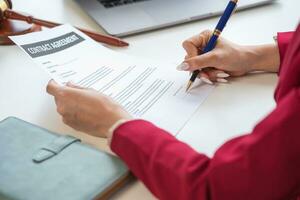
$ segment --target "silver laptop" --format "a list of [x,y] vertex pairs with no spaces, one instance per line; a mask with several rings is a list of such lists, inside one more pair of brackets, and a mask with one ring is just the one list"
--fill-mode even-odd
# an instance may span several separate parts
[[[222,14],[229,0],[76,0],[83,9],[99,24],[104,28],[107,33],[117,36],[124,36],[161,28],[171,26],[178,24],[201,19]],[[238,7],[239,10],[262,5],[265,4],[270,3],[274,0],[239,0]]]

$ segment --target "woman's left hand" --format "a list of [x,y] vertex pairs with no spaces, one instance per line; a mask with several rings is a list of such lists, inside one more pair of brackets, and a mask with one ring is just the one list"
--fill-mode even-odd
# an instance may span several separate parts
[[109,130],[113,125],[117,121],[122,119],[126,120],[132,118],[123,108],[108,97],[97,92],[93,90],[81,88],[70,83],[65,86],[58,85],[55,81],[51,80],[48,84],[47,88],[47,92],[53,96],[54,96],[57,107],[57,111],[62,117],[64,123],[70,126],[75,129],[97,137],[106,137]]

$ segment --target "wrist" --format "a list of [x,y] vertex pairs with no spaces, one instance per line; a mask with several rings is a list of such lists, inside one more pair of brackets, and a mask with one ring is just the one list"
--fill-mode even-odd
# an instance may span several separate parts
[[[105,126],[103,126],[102,132],[104,135],[104,137],[108,137],[108,136],[112,130],[113,133],[112,127],[116,126],[117,123],[125,121],[132,119],[132,116],[118,104],[117,103],[113,103],[110,105],[108,105],[106,114],[107,118],[106,116],[107,121],[105,122]],[[99,130],[100,131],[101,133],[101,130]]]
[[128,118],[127,119],[123,118],[118,120],[108,129],[108,130],[106,134],[108,145],[109,147],[111,144],[111,143],[113,136],[114,132],[118,127],[127,122],[133,120]]
[[242,49],[242,55],[244,59],[246,65],[249,72],[254,71],[276,72],[278,71],[280,63],[279,58],[279,53],[278,48],[276,44],[266,44],[268,45],[247,46],[243,46]]

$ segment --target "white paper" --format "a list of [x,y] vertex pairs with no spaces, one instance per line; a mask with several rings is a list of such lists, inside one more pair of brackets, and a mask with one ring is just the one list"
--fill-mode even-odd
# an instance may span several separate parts
[[199,82],[186,94],[185,88],[190,75],[185,72],[178,72],[173,65],[166,62],[158,62],[150,60],[127,56],[113,51],[97,43],[81,32],[69,25],[64,25],[58,27],[40,32],[32,33],[20,36],[16,36],[10,37],[22,50],[30,56],[37,65],[41,67],[56,81],[61,84],[71,81],[85,87],[92,88],[111,97],[136,118],[140,118],[148,120],[176,135],[183,127],[200,105],[206,98],[214,87],[203,83]]

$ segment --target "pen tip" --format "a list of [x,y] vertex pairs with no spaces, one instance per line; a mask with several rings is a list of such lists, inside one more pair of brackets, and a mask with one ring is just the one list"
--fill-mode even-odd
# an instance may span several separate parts
[[126,42],[122,40],[119,40],[120,47],[121,46],[125,47],[123,46],[129,46],[129,43]]
[[186,92],[188,92],[191,87],[193,82],[191,81],[189,81],[187,87],[186,88]]

